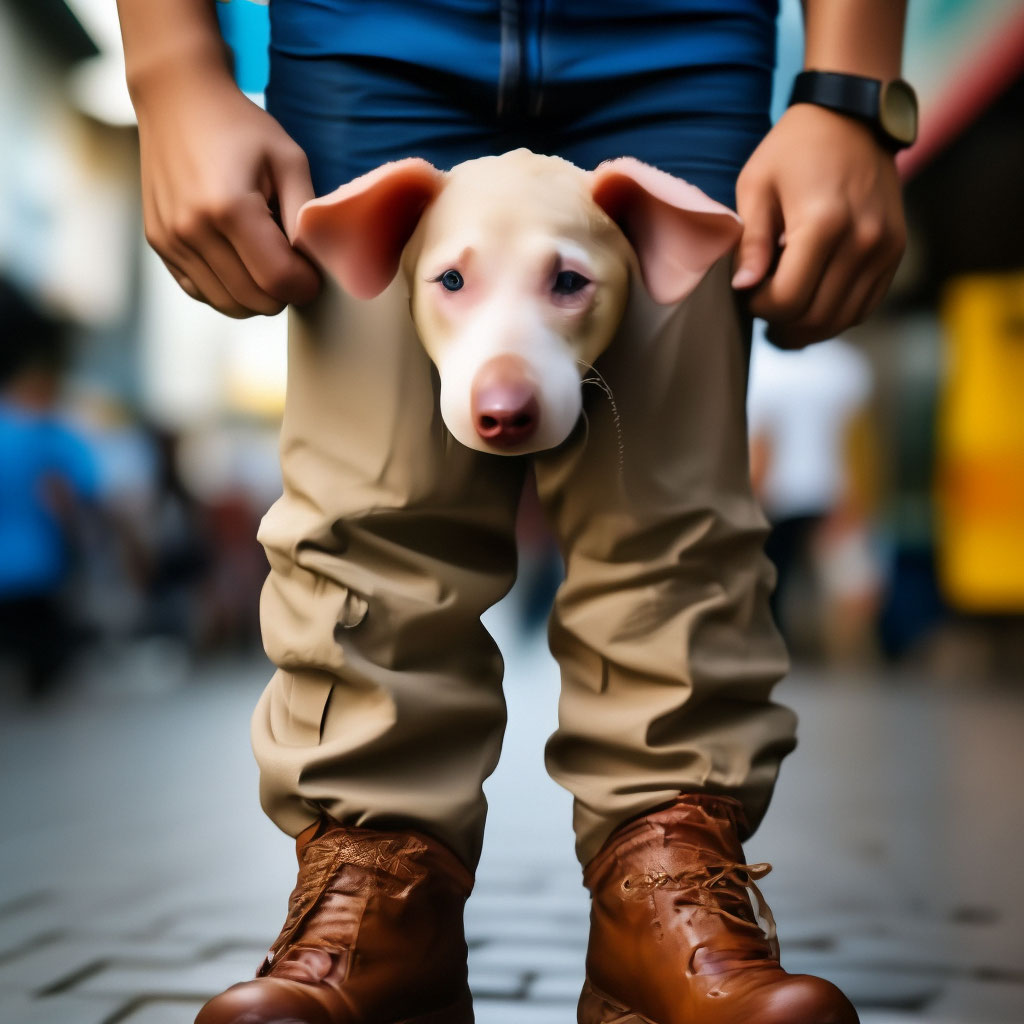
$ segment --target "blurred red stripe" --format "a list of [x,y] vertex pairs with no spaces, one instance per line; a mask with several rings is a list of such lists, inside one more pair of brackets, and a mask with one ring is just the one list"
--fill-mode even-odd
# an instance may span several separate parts
[[898,162],[901,177],[906,181],[913,177],[960,134],[1024,69],[1024,8],[994,30],[988,41],[959,68],[953,68],[949,82],[945,90],[931,107],[923,111],[918,140],[913,146],[899,155]]

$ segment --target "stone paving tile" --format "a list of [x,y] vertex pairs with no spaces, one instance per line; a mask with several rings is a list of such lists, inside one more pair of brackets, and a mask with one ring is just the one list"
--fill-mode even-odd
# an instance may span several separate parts
[[[128,895],[106,901],[103,907],[85,917],[93,922],[92,926],[98,934],[121,936],[137,936],[141,938],[155,937],[163,934],[173,912],[170,906],[153,901],[148,895],[134,899]],[[75,917],[80,919],[82,915],[76,914]]]
[[490,918],[484,920],[467,915],[466,924],[467,938],[470,943],[492,941],[498,939],[510,941],[532,943],[538,936],[544,936],[545,940],[581,950],[586,948],[588,933],[588,923],[586,918],[570,920],[560,917],[539,916],[535,919],[527,918],[510,919]]
[[234,902],[216,906],[195,906],[183,907],[164,919],[160,935],[168,939],[210,943],[233,942],[248,945],[263,953],[279,932],[287,914],[287,893],[279,895],[279,900],[267,900],[262,895],[254,901],[244,904]]
[[564,1001],[574,1007],[578,1001],[585,977],[584,967],[581,963],[576,971],[560,973],[545,973],[532,980],[528,987],[528,998],[546,1002]]
[[123,1002],[122,998],[96,998],[73,995],[62,995],[37,999],[30,996],[4,993],[0,997],[0,1019],[6,1024],[109,1024]]
[[479,1001],[475,1006],[475,1015],[477,1024],[575,1024],[575,1005],[537,1003],[522,1001],[495,1001]]
[[930,1018],[938,1024],[963,1021],[972,1024],[999,1024],[1024,1021],[1024,984],[1014,984],[957,979],[945,987],[941,996],[929,1009]]
[[203,1001],[173,1001],[160,1000],[156,1001],[147,1001],[128,1009],[124,1015],[120,1015],[109,1024],[191,1024],[202,1005]]
[[586,917],[589,911],[588,897],[583,893],[554,889],[550,891],[521,893],[494,891],[486,880],[482,880],[467,904],[467,915],[474,918],[485,916],[502,920],[525,919],[536,920],[540,917],[550,917],[554,915],[565,915],[570,918]]
[[481,966],[508,968],[523,972],[543,972],[547,970],[572,970],[578,968],[582,960],[581,951],[577,948],[544,941],[543,936],[538,936],[533,943],[525,944],[500,941],[491,942],[474,951],[475,963]]
[[104,898],[86,898],[74,891],[53,890],[40,895],[37,903],[10,913],[0,912],[0,952],[23,939],[27,931],[39,933],[61,932],[87,921],[91,933],[108,937],[125,936],[151,937],[159,933],[165,925],[174,905],[167,897],[154,898],[150,889],[135,892],[122,888],[121,892],[112,892]]
[[[1019,948],[1015,947],[1006,934],[996,930],[975,930],[967,942],[961,931],[937,929],[930,935],[911,930],[899,930],[889,935],[850,934],[839,937],[832,948],[842,961],[864,965],[875,965],[884,970],[930,970],[961,977],[998,975],[1024,984],[1024,965]],[[791,950],[800,948],[790,942],[784,947]]]
[[945,981],[940,973],[933,971],[896,970],[889,971],[876,965],[860,967],[835,959],[802,958],[798,956],[787,958],[786,969],[793,973],[809,973],[823,977],[837,985],[857,1007],[920,1012],[931,1006],[941,994]]
[[884,1011],[869,1011],[859,1010],[860,1024],[919,1024],[921,1017],[916,1014],[895,1013]]
[[147,961],[143,955],[135,961],[112,961],[75,984],[73,992],[85,995],[150,994],[173,997],[208,998],[232,984],[253,977],[254,967],[251,958],[230,954],[198,962],[178,961]]
[[193,943],[183,944],[158,941],[141,943],[124,940],[112,941],[85,935],[64,936],[27,950],[21,955],[11,955],[0,963],[0,990],[39,993],[71,987],[71,980],[81,975],[89,975],[104,964],[118,961],[143,959],[151,963],[177,963],[196,959],[202,951]]
[[471,949],[469,959],[469,984],[475,998],[498,999],[518,999],[524,997],[528,983],[528,974],[512,968],[502,969],[492,965],[478,963],[474,950]]
[[16,951],[36,938],[59,935],[66,929],[68,922],[68,911],[52,893],[29,892],[22,900],[6,902],[6,907],[0,907],[0,962],[12,951]]

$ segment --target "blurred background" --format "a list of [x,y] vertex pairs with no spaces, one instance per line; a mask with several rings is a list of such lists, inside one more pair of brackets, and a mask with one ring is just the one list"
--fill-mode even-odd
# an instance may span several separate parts
[[[266,562],[255,537],[260,518],[280,492],[276,445],[285,384],[284,317],[234,322],[183,296],[142,238],[137,138],[112,0],[0,0],[0,761],[3,783],[0,829],[0,1016],[9,1021],[182,1021],[276,930],[289,884],[288,852],[260,818],[244,725],[270,670],[260,650],[257,608]],[[910,229],[907,255],[883,309],[843,338],[794,354],[754,341],[749,409],[752,477],[773,529],[768,551],[780,570],[775,613],[794,653],[795,673],[781,692],[809,721],[804,767],[786,770],[763,858],[777,860],[798,822],[829,834],[809,862],[798,853],[778,884],[797,921],[796,955],[854,988],[866,1020],[1024,1021],[1024,890],[1005,876],[1024,822],[1017,782],[1024,773],[1024,22],[1020,0],[910,0],[904,72],[922,101],[921,139],[900,157]],[[522,834],[523,792],[531,792],[537,858],[567,829],[567,799],[542,777],[539,747],[553,722],[557,675],[544,656],[543,621],[561,569],[530,507],[522,519],[522,581],[490,619],[509,660],[510,735],[502,768],[492,781],[492,835]],[[577,968],[488,956],[532,933],[501,931],[490,913],[524,905],[492,840],[482,873],[474,990],[491,1000],[481,1020],[566,1014]],[[239,875],[186,852],[222,832],[210,804],[223,808],[261,851],[246,857],[253,879],[276,872],[265,912],[240,895],[208,911],[214,883],[238,884]],[[246,0],[217,5],[242,88],[258,101],[266,77],[266,6]],[[802,48],[798,3],[782,2],[775,112],[783,111]],[[585,906],[548,895],[573,956],[585,930]],[[161,899],[184,898],[189,914],[155,904],[140,853],[171,873]],[[862,883],[838,903],[825,857],[838,858]],[[153,842],[112,855],[112,836],[139,826]],[[139,898],[110,917],[109,894],[129,876]],[[103,900],[102,935],[68,919]],[[934,842],[944,843],[942,893],[918,858],[934,865]],[[816,903],[795,895],[798,874],[822,879]],[[935,936],[972,951],[969,966],[955,966]],[[863,938],[852,954],[836,935]],[[151,941],[141,963],[131,948]]]

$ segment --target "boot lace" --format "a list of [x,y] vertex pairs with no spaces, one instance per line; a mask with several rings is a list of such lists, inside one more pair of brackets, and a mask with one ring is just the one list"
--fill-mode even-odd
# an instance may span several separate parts
[[[679,892],[681,899],[719,914],[745,928],[756,928],[762,931],[774,958],[779,958],[779,947],[775,920],[756,882],[764,878],[772,869],[769,863],[748,864],[730,862],[723,864],[698,866],[674,874],[664,871],[651,871],[627,876],[620,885],[623,899],[642,900],[659,890]],[[746,894],[748,889],[754,899],[753,906]],[[751,908],[754,914],[754,921],[750,919]]]

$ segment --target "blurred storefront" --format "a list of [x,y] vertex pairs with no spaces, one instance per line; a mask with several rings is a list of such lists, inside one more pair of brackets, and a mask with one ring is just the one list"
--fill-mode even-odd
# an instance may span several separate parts
[[0,266],[5,274],[39,298],[48,307],[71,318],[81,328],[80,362],[94,363],[96,375],[124,389],[133,385],[117,350],[127,347],[135,307],[137,206],[131,179],[138,172],[134,132],[90,117],[75,103],[74,70],[99,57],[99,47],[66,5],[58,2],[16,3],[0,2],[0,143],[4,156],[0,164]]
[[1024,410],[1024,241],[1024,10],[1017,1],[923,2],[910,5],[906,73],[922,95],[920,142],[900,157],[909,225],[909,249],[884,310],[857,334],[878,365],[884,386],[879,410],[887,437],[883,517],[890,546],[891,584],[881,623],[884,645],[894,656],[927,649],[929,665],[952,676],[1024,678]]
[[144,241],[139,192],[138,133],[127,92],[115,4],[109,0],[0,0],[0,275],[69,329],[71,358],[64,368],[55,415],[89,442],[101,471],[101,516],[84,515],[74,526],[78,551],[73,578],[58,599],[75,607],[81,630],[101,643],[138,643],[156,637],[190,651],[236,643],[257,644],[257,600],[266,562],[254,537],[259,518],[279,492],[276,430],[285,392],[284,318],[230,321],[181,293]]
[[71,317],[80,329],[74,383],[108,390],[167,426],[176,428],[227,415],[274,419],[282,407],[285,359],[283,318],[236,324],[183,296],[143,242],[138,192],[138,140],[124,78],[115,5],[107,0],[49,0],[29,5],[0,0],[0,132],[5,158],[0,169],[0,267],[53,308]]

